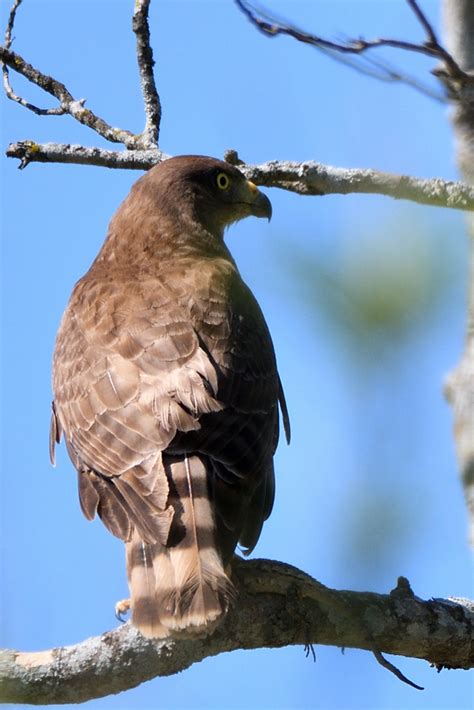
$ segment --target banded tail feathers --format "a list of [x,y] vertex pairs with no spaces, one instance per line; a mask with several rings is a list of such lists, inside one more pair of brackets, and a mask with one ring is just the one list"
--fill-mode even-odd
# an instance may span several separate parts
[[170,486],[170,502],[175,509],[175,517],[167,544],[143,542],[136,531],[126,546],[127,571],[131,595],[132,622],[146,637],[163,638],[186,630],[191,633],[209,629],[229,607],[234,593],[234,588],[224,569],[224,565],[215,542],[215,523],[208,492],[207,475],[204,461],[197,455],[166,458],[165,466]]

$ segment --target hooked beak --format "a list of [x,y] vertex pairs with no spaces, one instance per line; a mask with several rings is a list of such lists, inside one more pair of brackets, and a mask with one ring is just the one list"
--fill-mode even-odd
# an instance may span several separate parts
[[267,218],[270,222],[272,215],[272,206],[270,201],[266,195],[261,192],[254,183],[248,180],[247,185],[250,195],[250,199],[249,203],[251,214],[260,218]]

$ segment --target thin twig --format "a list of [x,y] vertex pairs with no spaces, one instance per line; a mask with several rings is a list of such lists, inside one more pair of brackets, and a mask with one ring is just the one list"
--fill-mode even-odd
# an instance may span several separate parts
[[140,75],[140,80],[145,109],[146,121],[143,136],[145,149],[158,146],[159,131],[161,119],[161,104],[154,77],[154,64],[153,53],[150,41],[150,35],[148,17],[150,0],[136,0],[132,24],[137,41],[137,57]]
[[[85,99],[75,99],[65,85],[50,76],[44,74],[27,62],[18,54],[0,46],[0,61],[57,99],[63,112],[69,114],[80,123],[90,128],[110,142],[122,143],[128,148],[140,147],[140,136],[136,136],[129,131],[112,127],[101,118],[88,109],[84,108]],[[24,105],[29,108],[25,101]]]
[[[416,0],[407,0],[408,4],[425,30],[427,37],[427,41],[424,46],[429,47],[433,47],[438,53],[438,58],[445,64],[447,71],[449,77],[456,80],[468,78],[468,75],[462,70],[453,57],[440,43],[432,25],[429,21]],[[437,74],[436,69],[433,73]]]
[[376,58],[368,55],[355,55],[343,54],[336,51],[321,47],[315,46],[315,49],[328,56],[333,60],[346,66],[364,75],[386,83],[402,83],[413,88],[413,89],[431,99],[443,104],[449,103],[445,91],[439,91],[412,75],[405,72],[401,73],[399,69],[379,57]]
[[12,34],[15,21],[16,17],[16,13],[18,8],[22,2],[22,0],[15,0],[10,10],[9,16],[5,33],[5,47],[10,48],[12,40]]
[[439,46],[439,42],[433,27],[429,21],[416,0],[407,0],[408,5],[409,5],[415,14],[418,20],[425,30],[429,42],[434,46]]
[[[144,149],[157,148],[161,113],[161,107],[153,73],[153,55],[150,43],[150,34],[148,20],[150,0],[136,0],[133,18],[133,27],[137,40],[137,54],[146,119],[145,128],[143,134],[135,135],[130,131],[112,126],[84,106],[85,99],[75,99],[64,84],[49,76],[44,74],[27,62],[17,53],[11,51],[12,35],[17,9],[23,0],[14,0],[10,13],[5,34],[5,45],[0,47],[0,61],[2,65],[5,92],[8,98],[15,101],[38,115],[60,115],[69,114],[77,121],[93,130],[108,141],[116,143],[122,143],[129,149]],[[32,104],[16,94],[11,87],[8,68],[12,69],[57,99],[59,103],[58,107],[45,109]]]
[[[63,107],[43,109],[27,101],[15,93],[11,85],[10,80],[8,67],[2,61],[3,82],[5,93],[9,99],[18,103],[38,115],[64,115],[67,110]],[[5,49],[10,49],[13,40],[12,36],[17,10],[23,0],[15,0],[10,11],[5,34]]]
[[[391,47],[422,54],[439,60],[445,64],[447,76],[451,79],[465,83],[472,82],[472,77],[462,70],[445,48],[439,43],[431,25],[415,0],[407,0],[427,34],[428,41],[422,43],[412,42],[390,38],[379,38],[371,40],[366,40],[362,38],[348,40],[344,43],[326,39],[320,36],[304,31],[289,23],[284,23],[278,20],[268,12],[256,7],[247,0],[235,0],[236,4],[255,27],[268,36],[274,36],[282,34],[290,36],[300,42],[324,49],[342,53],[359,55],[369,50],[380,47]],[[403,72],[396,72],[400,77],[404,81]],[[364,71],[363,67],[359,64],[359,70]],[[408,82],[413,86],[413,81]]]
[[410,680],[394,665],[389,661],[378,651],[374,649],[373,654],[378,663],[383,667],[388,670],[395,675],[398,679],[412,687],[419,690],[424,690],[424,688],[416,684]]

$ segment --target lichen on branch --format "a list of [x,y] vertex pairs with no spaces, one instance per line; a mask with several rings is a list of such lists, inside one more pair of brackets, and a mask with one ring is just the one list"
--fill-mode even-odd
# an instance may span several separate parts
[[380,663],[382,652],[424,659],[437,668],[473,668],[474,664],[472,642],[474,627],[474,604],[466,600],[422,600],[415,596],[406,579],[400,578],[396,588],[386,595],[330,589],[296,568],[279,562],[264,560],[245,561],[235,557],[233,578],[239,591],[235,605],[212,635],[199,638],[186,638],[156,642],[146,639],[129,624],[72,646],[31,653],[6,650],[0,655],[0,697],[4,702],[42,705],[84,702],[128,689],[157,676],[174,674],[206,658],[238,649],[275,648],[291,645],[321,644],[365,649],[375,653]]

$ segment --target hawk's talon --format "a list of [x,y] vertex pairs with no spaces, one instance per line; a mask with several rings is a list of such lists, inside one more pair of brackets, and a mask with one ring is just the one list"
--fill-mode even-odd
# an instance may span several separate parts
[[131,606],[131,599],[123,599],[118,601],[115,605],[115,615],[117,619],[120,623],[125,623],[126,619],[122,617],[127,614],[130,610]]

